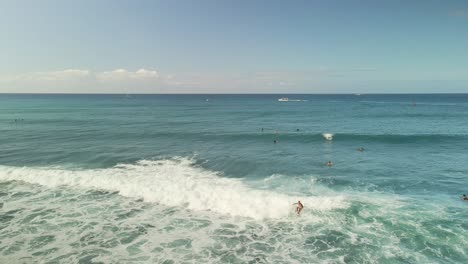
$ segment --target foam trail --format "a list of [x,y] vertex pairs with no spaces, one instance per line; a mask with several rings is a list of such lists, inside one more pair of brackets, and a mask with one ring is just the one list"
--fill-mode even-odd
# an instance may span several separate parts
[[[6,181],[11,180],[18,180],[50,187],[57,187],[63,185],[82,188],[101,189],[119,192],[122,196],[143,198],[146,202],[155,202],[170,206],[183,206],[193,210],[211,210],[219,213],[260,219],[265,218],[279,218],[288,215],[291,211],[291,202],[297,199],[293,197],[271,191],[253,189],[244,184],[241,180],[221,177],[218,173],[195,167],[190,159],[181,158],[177,159],[154,161],[143,160],[133,164],[121,164],[112,168],[87,170],[70,170],[51,168],[14,167],[0,166],[0,180]],[[307,197],[301,199],[308,208],[316,210],[328,210],[345,207],[342,197]]]

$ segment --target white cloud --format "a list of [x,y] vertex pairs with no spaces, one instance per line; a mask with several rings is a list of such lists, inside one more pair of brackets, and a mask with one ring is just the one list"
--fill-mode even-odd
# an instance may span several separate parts
[[96,73],[96,80],[103,82],[108,82],[134,80],[155,80],[159,79],[159,75],[157,71],[144,69],[143,68],[133,72],[129,71],[125,69],[118,69],[111,71],[100,72]]
[[23,74],[14,75],[0,76],[0,80],[9,82],[26,81],[60,81],[77,80],[87,78],[91,75],[90,71],[86,70],[74,69],[67,69],[59,71],[39,72],[34,72]]
[[59,93],[94,93],[98,92],[109,93],[136,92],[152,93],[158,92],[165,86],[170,86],[164,82],[156,70],[142,68],[135,71],[130,71],[126,69],[117,69],[109,71],[95,71],[79,69],[70,69],[55,71],[42,71],[16,74],[0,75],[0,92],[16,92]]
[[276,70],[245,73],[196,73],[192,72],[180,73],[166,73],[162,74],[155,70],[142,68],[134,71],[121,68],[107,71],[95,71],[79,69],[69,69],[57,71],[47,71],[25,73],[5,76],[0,75],[0,92],[70,93],[239,93],[264,92],[276,93],[321,91],[326,90],[334,83],[342,85],[345,81],[368,80],[372,77],[367,73],[376,69],[369,67],[352,67],[337,69],[322,67],[318,68],[299,71]]
[[157,71],[143,68],[133,72],[123,69],[118,69],[110,71],[98,72],[93,72],[88,70],[74,69],[69,69],[58,71],[36,72],[32,72],[13,75],[0,75],[0,81],[8,82],[29,81],[74,81],[82,79],[96,79],[99,81],[113,81],[136,80],[155,80],[159,79],[159,75]]
[[136,71],[134,77],[138,78],[139,79],[144,79],[148,78],[153,79],[157,79],[159,76],[157,72],[153,70],[139,69],[140,70]]
[[70,69],[59,71],[25,73],[11,76],[0,76],[0,82],[9,85],[3,85],[3,89],[12,89],[33,90],[39,92],[57,92],[63,90],[81,92],[168,92],[172,93],[183,92],[187,93],[198,92],[224,92],[283,91],[293,88],[313,79],[317,79],[324,75],[324,69],[300,72],[290,71],[269,71],[238,74],[231,73],[221,74],[193,73],[161,74],[155,70],[142,68],[134,71],[121,68],[108,71],[95,71],[75,69]]

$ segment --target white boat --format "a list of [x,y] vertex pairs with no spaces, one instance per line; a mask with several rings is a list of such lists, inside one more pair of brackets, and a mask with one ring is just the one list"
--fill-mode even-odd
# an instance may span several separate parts
[[278,99],[278,101],[283,102],[304,102],[308,100],[293,99],[290,99],[285,97],[283,98]]

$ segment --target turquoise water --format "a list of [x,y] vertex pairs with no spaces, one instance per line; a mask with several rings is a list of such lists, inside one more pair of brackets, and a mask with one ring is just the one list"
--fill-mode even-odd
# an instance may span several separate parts
[[[282,95],[5,95],[0,95],[0,262],[101,263],[119,262],[168,263],[468,263],[468,202],[461,201],[459,195],[468,192],[468,95],[288,95],[295,102],[277,102]],[[294,216],[292,203],[301,200],[305,206],[301,217]],[[333,141],[325,141],[321,133],[334,133]],[[331,167],[324,165],[330,160],[335,164]]]

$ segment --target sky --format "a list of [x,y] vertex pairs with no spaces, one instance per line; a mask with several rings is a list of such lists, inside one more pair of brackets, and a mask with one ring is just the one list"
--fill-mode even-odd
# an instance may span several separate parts
[[410,1],[396,0],[322,0],[261,1],[247,0],[228,1],[216,0],[170,0],[164,1],[82,0],[78,1],[58,0],[0,0],[0,93],[468,93],[468,0],[414,0]]

